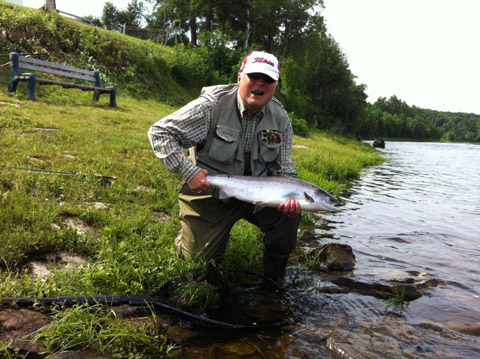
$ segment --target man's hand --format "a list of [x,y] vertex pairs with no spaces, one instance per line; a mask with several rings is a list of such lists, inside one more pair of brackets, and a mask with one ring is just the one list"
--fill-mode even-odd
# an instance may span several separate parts
[[202,168],[199,172],[194,175],[194,176],[188,183],[189,189],[190,187],[191,192],[196,193],[201,193],[207,191],[210,187],[210,185],[206,178],[208,171]]
[[291,198],[277,206],[277,210],[281,212],[286,215],[297,215],[301,213],[302,211],[299,202],[292,198]]

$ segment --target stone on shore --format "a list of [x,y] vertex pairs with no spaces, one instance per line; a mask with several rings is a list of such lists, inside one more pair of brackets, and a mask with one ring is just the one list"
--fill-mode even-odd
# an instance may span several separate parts
[[356,260],[351,246],[345,244],[335,243],[327,243],[306,253],[300,257],[300,261],[306,263],[312,268],[327,272],[340,271],[350,271],[354,269]]

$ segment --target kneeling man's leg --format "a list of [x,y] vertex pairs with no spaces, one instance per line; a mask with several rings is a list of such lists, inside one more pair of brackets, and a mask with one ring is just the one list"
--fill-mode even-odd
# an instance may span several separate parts
[[224,254],[228,241],[231,229],[237,221],[251,211],[251,205],[241,201],[233,200],[225,202],[208,195],[203,196],[180,194],[179,199],[181,228],[175,242],[176,248],[184,258],[191,259],[202,257],[206,260],[217,259]]
[[297,215],[287,216],[280,212],[275,208],[265,208],[245,219],[256,225],[265,233],[264,240],[264,275],[282,287],[285,283],[284,276],[287,263],[290,254],[293,250],[295,246],[297,238],[297,233],[301,215]]

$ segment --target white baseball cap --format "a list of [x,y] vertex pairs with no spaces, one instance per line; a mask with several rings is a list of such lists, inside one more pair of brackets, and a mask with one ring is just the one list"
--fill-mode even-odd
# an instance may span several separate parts
[[277,59],[274,55],[264,52],[257,51],[253,51],[248,53],[242,63],[242,67],[240,68],[239,73],[243,73],[247,74],[254,73],[261,73],[266,75],[272,78],[276,81],[278,81],[280,74],[280,65]]

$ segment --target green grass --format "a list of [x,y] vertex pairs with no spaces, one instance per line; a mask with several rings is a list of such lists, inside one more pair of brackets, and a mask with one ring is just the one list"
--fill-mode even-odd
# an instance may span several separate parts
[[46,353],[58,352],[69,350],[90,350],[102,355],[106,355],[123,358],[127,357],[138,358],[158,357],[159,353],[169,353],[177,347],[173,344],[169,344],[161,333],[162,328],[157,317],[154,313],[149,317],[137,319],[118,318],[114,311],[109,310],[104,307],[83,305],[70,308],[62,308],[53,316],[54,320],[39,331],[35,337],[34,341],[43,343]]
[[[165,170],[153,154],[147,136],[148,129],[156,120],[176,109],[161,102],[136,99],[121,93],[117,109],[108,107],[108,97],[93,103],[90,93],[52,87],[40,88],[35,102],[26,100],[24,84],[14,96],[0,92],[0,167],[0,206],[0,297],[33,297],[71,295],[134,294],[151,293],[170,280],[178,284],[171,294],[178,304],[197,310],[216,305],[218,297],[214,287],[203,281],[196,282],[191,274],[203,267],[203,263],[191,263],[180,260],[174,249],[174,240],[179,229],[177,195],[182,183],[181,179]],[[162,334],[143,327],[137,332],[135,326],[103,309],[82,306],[59,312],[48,327],[40,332],[38,339],[46,343],[48,352],[55,352],[63,348],[89,349],[112,355],[121,352],[147,358],[151,347],[157,347],[166,352],[170,350]],[[296,137],[295,142],[309,149],[295,148],[293,155],[300,177],[315,183],[338,195],[364,166],[379,163],[379,158],[371,148],[343,138],[315,132],[308,138]],[[223,265],[228,267],[261,270],[262,244],[260,230],[242,220],[234,227]],[[33,259],[43,259],[64,252],[88,258],[88,265],[65,268],[59,265],[45,278],[35,279],[23,272],[24,264]],[[66,225],[67,218],[77,218],[92,229],[86,235],[80,235]],[[77,173],[82,175],[67,175],[19,170],[12,167],[21,167]],[[95,174],[118,177],[109,185],[102,185]],[[95,209],[95,202],[102,202],[107,207]],[[167,215],[166,220],[158,219],[158,212]]]
[[404,310],[409,308],[409,303],[406,298],[406,290],[405,286],[402,286],[401,289],[399,287],[395,287],[390,291],[383,291],[378,293],[384,298],[386,304],[386,308],[392,308]]

